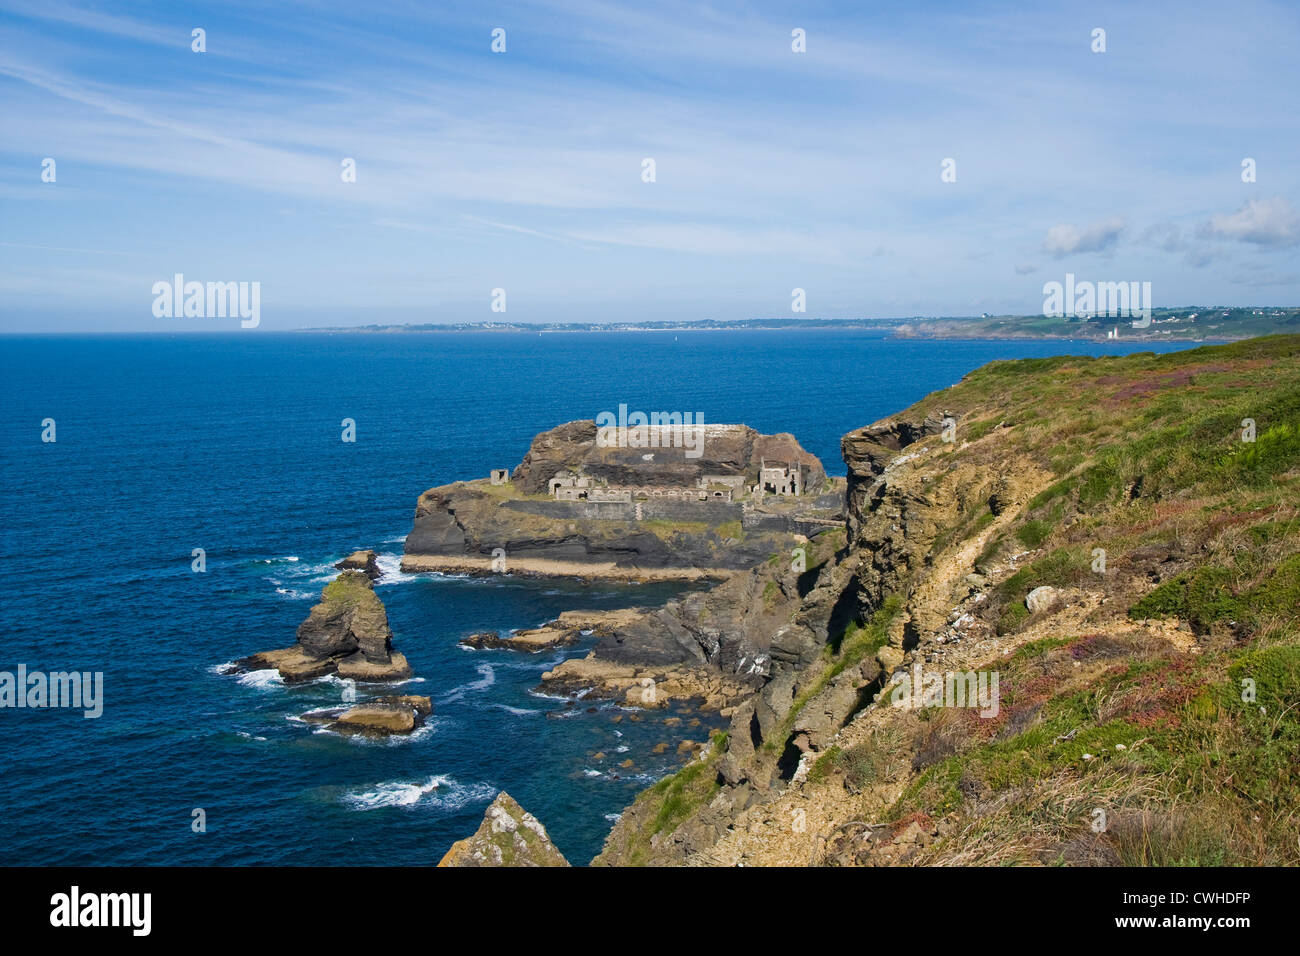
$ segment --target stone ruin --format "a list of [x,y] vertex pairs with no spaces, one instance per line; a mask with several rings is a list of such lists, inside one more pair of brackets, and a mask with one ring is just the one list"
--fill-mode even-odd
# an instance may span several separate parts
[[[703,475],[690,485],[610,485],[608,481],[578,472],[565,471],[557,473],[548,483],[548,491],[556,501],[629,502],[638,499],[668,499],[733,502],[746,494],[746,475]],[[759,497],[766,494],[797,496],[803,493],[802,472],[800,466],[781,463],[769,465],[764,461],[759,473],[759,481],[749,489],[751,495]]]
[[800,496],[803,492],[803,482],[802,469],[797,465],[780,462],[770,464],[765,459],[761,463],[758,482],[751,488],[751,494],[758,496],[769,494],[781,496]]

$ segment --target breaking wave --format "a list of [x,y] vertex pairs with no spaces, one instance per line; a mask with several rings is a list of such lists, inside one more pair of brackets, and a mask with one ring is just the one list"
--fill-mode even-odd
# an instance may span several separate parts
[[387,807],[403,807],[432,806],[442,810],[453,811],[475,802],[485,802],[493,798],[497,792],[496,788],[484,783],[462,784],[447,775],[434,775],[420,782],[398,781],[387,781],[366,788],[349,791],[343,794],[341,800],[346,806],[356,810],[369,810]]

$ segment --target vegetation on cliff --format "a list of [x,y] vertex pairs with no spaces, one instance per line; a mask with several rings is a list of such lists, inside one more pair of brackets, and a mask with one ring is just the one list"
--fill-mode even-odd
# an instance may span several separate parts
[[[849,541],[779,611],[798,621],[848,609],[854,625],[827,629],[822,652],[775,665],[762,690],[737,710],[724,752],[690,768],[688,813],[669,803],[675,784],[660,782],[614,829],[600,863],[1297,864],[1300,856],[1300,336],[1275,336],[1163,355],[994,362],[892,419],[846,436]],[[997,672],[1000,696],[994,712],[898,699],[881,679],[918,667],[941,672]],[[835,661],[857,650],[873,651],[883,675],[850,666],[835,675]],[[651,846],[630,833],[649,818],[659,823]]]

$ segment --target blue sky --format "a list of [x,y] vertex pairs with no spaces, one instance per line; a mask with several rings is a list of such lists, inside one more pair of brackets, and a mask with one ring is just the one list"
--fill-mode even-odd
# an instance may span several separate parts
[[[545,3],[100,3],[0,0],[0,331],[233,330],[233,320],[153,318],[151,285],[180,271],[190,281],[260,281],[262,329],[383,322],[627,320],[791,316],[791,289],[806,289],[808,318],[1041,312],[1043,283],[1073,272],[1082,279],[1151,281],[1155,304],[1300,304],[1300,8],[1290,3],[803,4]],[[507,313],[490,311],[492,289],[506,289]],[[356,183],[341,181],[342,159],[356,159]],[[1256,160],[1257,182],[1242,183],[1241,161]],[[1091,52],[1093,28],[1106,30],[1106,53]],[[492,53],[492,29],[506,30],[506,53]],[[192,29],[206,30],[206,53],[191,51]],[[806,31],[806,53],[791,51],[792,29]],[[44,158],[56,160],[56,182],[41,182]],[[956,160],[956,182],[940,181],[945,158]],[[656,182],[641,181],[644,158],[655,159]]]

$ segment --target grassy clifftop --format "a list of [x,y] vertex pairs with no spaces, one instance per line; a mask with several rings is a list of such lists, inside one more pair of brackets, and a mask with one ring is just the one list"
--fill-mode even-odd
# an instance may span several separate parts
[[[771,770],[755,758],[690,813],[673,812],[655,846],[636,862],[888,864],[1300,864],[1300,336],[1274,336],[1164,355],[993,362],[900,414],[898,422],[955,419],[951,442],[932,432],[894,451],[882,475],[861,480],[849,546],[822,570],[818,584],[856,597],[860,625],[890,610],[892,646],[879,650],[884,669],[997,672],[1000,698],[996,713],[939,705],[896,707],[888,685],[867,685],[865,705],[846,713],[834,738],[798,753],[787,736],[800,714],[783,713],[754,753],[785,752],[799,759]],[[815,675],[795,674],[793,703],[803,705]],[[617,857],[618,829],[601,862],[624,862]],[[832,661],[841,650],[832,638],[825,652]]]

